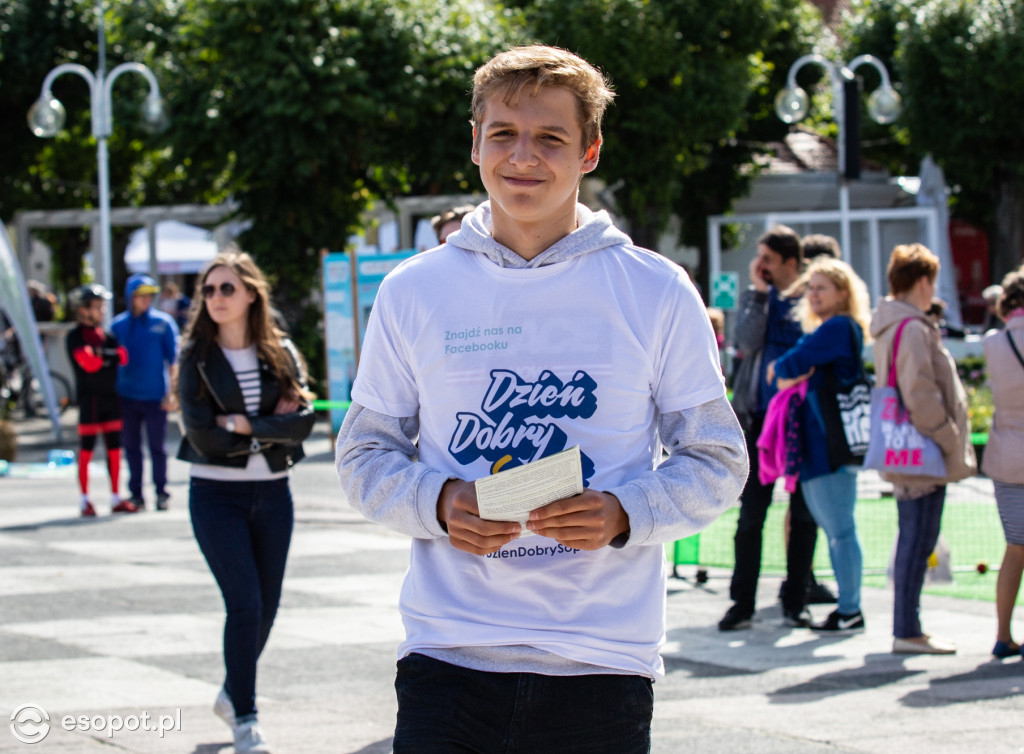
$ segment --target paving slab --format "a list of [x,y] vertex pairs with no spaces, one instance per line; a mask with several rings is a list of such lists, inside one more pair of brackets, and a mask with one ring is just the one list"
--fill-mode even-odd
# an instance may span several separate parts
[[[187,465],[171,460],[171,510],[109,516],[104,465],[93,462],[90,472],[100,514],[94,521],[78,519],[75,478],[66,476],[0,479],[0,709],[7,729],[0,732],[0,752],[83,754],[121,752],[215,754],[232,751],[230,731],[210,710],[223,676],[220,642],[223,616],[220,596],[192,536],[187,509]],[[921,614],[926,629],[958,642],[957,656],[910,657],[891,654],[891,590],[864,588],[865,633],[846,636],[824,636],[783,626],[776,601],[779,578],[762,578],[758,615],[751,630],[721,633],[716,624],[728,606],[728,571],[711,569],[706,583],[671,578],[668,584],[666,676],[656,683],[653,753],[782,754],[926,752],[932,754],[1024,752],[1019,715],[1024,704],[1024,664],[1018,658],[999,662],[989,658],[995,624],[993,604],[924,595]],[[293,473],[296,525],[279,616],[259,669],[259,714],[276,753],[385,754],[389,751],[396,707],[393,685],[396,647],[403,634],[397,598],[408,556],[408,539],[370,523],[348,507],[336,481],[327,427],[317,424],[307,458]],[[40,744],[21,743],[6,724],[6,717],[27,705],[36,705],[50,715],[50,731]],[[40,462],[55,444],[45,423],[21,427],[21,457]],[[22,708],[18,731],[32,732],[32,708]],[[992,494],[988,480],[971,480],[972,495]],[[816,617],[825,617],[828,606],[812,606]],[[75,436],[69,411],[65,438]]]

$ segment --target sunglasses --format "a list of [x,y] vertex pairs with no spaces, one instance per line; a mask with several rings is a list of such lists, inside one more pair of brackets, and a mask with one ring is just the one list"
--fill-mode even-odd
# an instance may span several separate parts
[[[222,282],[219,287],[219,291],[222,297],[229,298],[233,296],[236,291],[236,286],[230,282]],[[212,299],[217,291],[218,287],[208,284],[202,286],[201,291],[203,298],[206,300]]]

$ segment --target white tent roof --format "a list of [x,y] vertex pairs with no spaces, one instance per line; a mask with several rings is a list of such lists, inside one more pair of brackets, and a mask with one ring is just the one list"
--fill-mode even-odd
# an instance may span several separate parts
[[[215,257],[218,249],[210,230],[173,220],[164,220],[155,225],[157,268],[158,275],[198,273],[206,263]],[[125,263],[129,273],[146,273],[150,271],[150,255],[148,235],[146,228],[141,228],[132,234],[125,253]]]

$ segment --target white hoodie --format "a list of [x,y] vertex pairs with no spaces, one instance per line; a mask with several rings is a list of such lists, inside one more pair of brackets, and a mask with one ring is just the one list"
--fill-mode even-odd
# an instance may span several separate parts
[[[490,208],[486,202],[440,247],[407,260],[384,281],[374,307],[353,391],[354,405],[338,437],[337,466],[351,503],[370,517],[416,538],[400,604],[408,635],[399,656],[419,652],[471,667],[560,673],[613,672],[655,676],[664,671],[658,652],[664,636],[665,566],[663,544],[701,530],[735,501],[747,473],[742,433],[726,400],[714,336],[703,304],[685,272],[661,256],[634,246],[606,215],[578,206],[578,228],[528,263],[490,235]],[[577,443],[584,456],[584,485],[616,494],[630,519],[630,537],[624,549],[607,547],[591,552],[567,550],[551,539],[536,536],[513,542],[489,557],[471,555],[452,548],[435,517],[440,486],[449,478],[473,479],[543,457]],[[672,456],[660,467],[663,441]]]

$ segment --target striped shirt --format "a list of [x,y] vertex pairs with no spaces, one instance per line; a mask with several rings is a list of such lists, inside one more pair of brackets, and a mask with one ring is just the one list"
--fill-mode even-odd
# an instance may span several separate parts
[[[229,349],[221,346],[221,350],[234,372],[243,396],[247,415],[254,416],[258,414],[260,401],[260,370],[256,347],[252,345],[242,349]],[[271,471],[265,457],[261,452],[249,455],[247,466],[243,468],[237,468],[200,464],[192,464],[191,476],[228,481],[249,481],[273,479],[288,476],[287,470],[276,473]]]
[[[237,380],[243,395],[247,415],[254,416],[258,414],[260,401],[260,383],[258,362],[255,361],[255,349],[253,349],[253,356],[254,366],[241,368],[239,364],[233,363]],[[234,353],[248,355],[248,353],[240,351]]]
[[243,396],[247,415],[252,416],[257,415],[259,410],[260,393],[259,363],[255,344],[243,349],[229,349],[221,346],[221,350],[234,372]]

